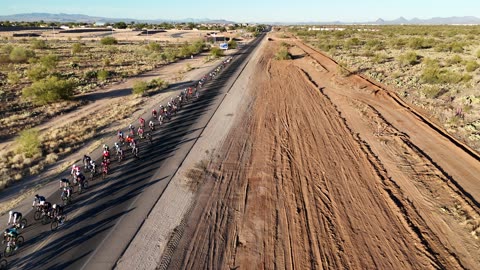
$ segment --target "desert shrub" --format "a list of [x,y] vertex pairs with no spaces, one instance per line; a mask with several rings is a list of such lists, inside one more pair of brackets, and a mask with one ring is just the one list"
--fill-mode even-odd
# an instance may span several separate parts
[[447,59],[447,65],[453,65],[462,63],[463,59],[459,55],[455,55],[453,56],[449,59]]
[[472,72],[478,69],[480,66],[477,62],[478,61],[469,61],[467,62],[465,67],[467,72]]
[[398,60],[402,66],[414,65],[419,63],[419,57],[415,52],[411,51],[399,56]]
[[103,45],[113,45],[118,44],[117,38],[116,40],[114,37],[105,37],[101,39],[100,42]]
[[107,80],[110,74],[109,75],[109,71],[105,70],[99,70],[97,73],[97,78],[99,81],[103,81]]
[[350,75],[350,71],[347,68],[347,64],[344,62],[339,62],[337,66],[337,73],[341,74],[340,75],[345,77],[346,76]]
[[19,137],[17,137],[15,141],[16,143],[16,152],[22,154],[24,154],[26,158],[31,158],[41,153],[41,143],[39,137],[39,131],[35,129],[28,129],[21,132],[20,133]]
[[10,54],[12,51],[14,47],[11,45],[10,44],[0,47],[0,54],[10,55]]
[[31,100],[36,104],[42,105],[45,104],[55,102],[62,100],[69,100],[73,96],[73,92],[75,85],[72,81],[67,80],[63,80],[53,76],[54,77],[48,77],[33,83],[32,85],[23,89],[22,94],[23,97]]
[[451,52],[458,53],[463,53],[464,51],[464,49],[463,44],[462,44],[458,42],[455,42],[451,44]]
[[404,48],[407,44],[408,43],[406,39],[399,38],[397,39],[392,39],[389,43],[390,46],[395,49],[400,49]]
[[148,85],[147,82],[141,81],[136,81],[133,85],[132,89],[132,93],[136,95],[144,95],[148,89]]
[[45,67],[47,70],[52,71],[56,68],[58,64],[59,58],[58,56],[53,54],[49,54],[49,55],[42,56],[38,61],[38,63]]
[[34,49],[44,49],[48,48],[47,42],[45,40],[39,39],[33,39],[31,42],[33,50]]
[[236,49],[238,46],[237,42],[233,39],[231,39],[228,43],[229,48],[232,49]]
[[32,66],[26,71],[26,73],[27,77],[32,81],[38,81],[47,77],[49,73],[46,67],[42,65],[37,64]]
[[288,48],[284,46],[282,46],[277,52],[275,55],[275,59],[278,60],[288,60],[292,59],[292,55],[288,52]]
[[350,47],[354,47],[358,46],[363,45],[363,42],[358,38],[355,37],[353,38],[348,39],[345,43],[346,46]]
[[21,79],[20,74],[17,73],[17,72],[11,71],[13,72],[9,72],[7,76],[7,82],[12,85],[15,85],[19,83],[20,79]]
[[369,50],[377,51],[385,49],[385,44],[381,41],[377,39],[372,39],[368,40],[366,44],[365,43],[366,48],[371,49]]
[[386,54],[375,54],[372,59],[373,62],[379,64],[383,63],[387,61],[388,57]]
[[162,79],[160,78],[156,78],[158,79],[153,79],[147,83],[147,88],[150,89],[164,89],[168,87],[168,83]]
[[480,48],[478,51],[477,49],[476,56],[478,58],[480,58]]
[[91,79],[97,78],[97,71],[95,70],[90,70],[86,71],[83,75],[83,78],[88,80]]
[[80,53],[84,51],[84,47],[83,44],[79,43],[74,43],[72,46],[71,52],[72,54],[76,54]]
[[210,51],[210,55],[216,58],[223,56],[224,54],[223,50],[218,47],[212,47]]
[[431,86],[426,86],[421,89],[422,93],[428,98],[435,98],[439,94],[441,90],[439,86],[433,85],[434,86],[430,85]]
[[10,61],[16,63],[25,63],[27,62],[29,58],[31,58],[35,56],[35,53],[31,50],[26,49],[22,47],[14,47],[10,53],[9,56]]
[[112,63],[111,62],[110,58],[105,58],[102,60],[103,66],[108,66]]
[[161,45],[159,43],[155,42],[151,42],[147,45],[146,46],[149,51],[157,52],[161,51]]
[[453,84],[457,84],[461,82],[467,82],[471,80],[472,76],[467,74],[463,74],[456,72],[440,68],[439,66],[431,65],[425,68],[421,74],[421,78],[422,82],[426,83],[435,84],[446,83]]
[[432,39],[416,38],[412,38],[408,43],[408,47],[412,49],[425,49],[433,47],[433,46],[435,43],[436,42]]

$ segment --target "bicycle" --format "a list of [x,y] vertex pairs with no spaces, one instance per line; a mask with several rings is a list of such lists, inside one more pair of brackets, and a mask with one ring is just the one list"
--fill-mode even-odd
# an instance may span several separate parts
[[26,218],[22,218],[19,222],[13,224],[13,225],[17,230],[25,228],[27,226],[27,222]]
[[0,262],[0,270],[6,270],[8,267],[8,263],[6,259],[1,259]]
[[[73,190],[69,187],[65,188],[64,187],[61,195],[61,198],[63,202],[63,205],[67,205],[71,203],[72,199],[71,197],[72,191]],[[70,192],[68,192],[68,189],[70,189]],[[69,195],[66,194],[71,194]]]
[[14,241],[13,242],[11,238],[7,243],[7,245],[4,250],[4,256],[7,257],[8,257],[14,254],[19,247],[24,243],[24,239],[23,236],[17,236],[16,240]]
[[39,221],[38,220],[42,219],[42,218],[46,213],[45,209],[42,207],[37,207],[36,211],[34,213],[34,220],[35,220]]
[[150,132],[147,132],[145,136],[146,138],[147,139],[148,139],[151,144],[152,142],[152,134],[151,136]]
[[51,230],[53,231],[57,230],[59,226],[63,225],[66,220],[66,215],[64,214],[60,216],[55,216],[52,221],[51,226]]
[[102,173],[102,180],[105,180],[106,176],[107,178],[108,170],[109,170],[108,166],[103,166]]

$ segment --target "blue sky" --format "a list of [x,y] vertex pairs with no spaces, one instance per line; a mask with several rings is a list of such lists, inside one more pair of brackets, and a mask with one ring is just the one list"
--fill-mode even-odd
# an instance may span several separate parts
[[154,19],[173,19],[196,18],[225,19],[240,22],[256,21],[261,22],[277,21],[285,22],[320,21],[332,21],[339,20],[348,22],[359,21],[371,21],[380,18],[389,20],[403,16],[408,19],[415,17],[425,19],[433,17],[466,16],[480,16],[480,0],[397,0],[393,1],[385,0],[331,0],[327,1],[319,0],[268,0],[264,1],[256,0],[229,0],[225,1],[193,0],[159,0],[155,1],[135,0],[96,1],[92,0],[63,0],[59,1],[39,0],[0,0],[0,15],[37,12],[60,13],[70,13],[117,18]]

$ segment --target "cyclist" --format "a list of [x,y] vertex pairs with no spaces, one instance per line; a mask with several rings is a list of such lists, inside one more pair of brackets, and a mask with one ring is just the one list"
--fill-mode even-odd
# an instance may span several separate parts
[[[10,211],[9,214],[9,218],[7,226],[11,224],[15,226],[20,225],[20,222],[22,218],[22,214],[20,212],[14,211]],[[22,227],[23,229],[23,226]]]
[[62,188],[69,187],[70,185],[70,181],[68,179],[64,178],[63,177],[60,181],[60,188]]
[[45,197],[43,196],[39,196],[41,195],[36,194],[34,199],[32,207],[40,207],[44,205],[46,201]]
[[83,160],[84,168],[87,169],[89,165],[89,163],[91,159],[91,157],[87,155],[84,155]]
[[134,136],[135,134],[135,128],[131,123],[129,126],[129,131],[131,136]]
[[[64,210],[63,206],[55,204],[52,207],[52,218],[57,218],[60,222],[62,215],[63,217]],[[61,220],[60,225],[62,222]]]
[[122,131],[120,129],[117,133],[117,138],[118,136],[119,141],[123,141],[124,135]]
[[96,172],[96,164],[94,160],[93,159],[90,161],[89,170],[94,173]]
[[75,164],[73,166],[72,164],[71,175],[75,175],[79,173],[80,171],[80,167]]
[[103,146],[103,150],[105,151],[109,151],[109,146],[105,144]]
[[149,122],[149,127],[151,131],[153,131],[155,127],[154,123],[151,119]]
[[105,160],[109,160],[110,158],[110,154],[109,150],[104,150],[103,153],[103,158],[104,162]]
[[68,184],[64,184],[66,185],[62,187],[63,191],[62,189],[61,199],[63,200],[65,198],[68,200],[71,196],[72,190],[72,186],[71,188],[69,181]]
[[144,120],[141,116],[139,119],[140,127],[144,128],[145,126],[145,118]]
[[10,227],[12,228],[7,228],[4,232],[4,239],[7,243],[7,245],[10,245],[12,242],[16,247],[15,242],[19,234],[18,229],[17,231],[16,227]]
[[142,126],[140,126],[137,131],[137,132],[139,136],[139,137],[143,139],[144,135],[143,137],[144,133],[144,128],[143,130]]
[[154,108],[152,111],[152,116],[153,118],[157,118],[157,112]]

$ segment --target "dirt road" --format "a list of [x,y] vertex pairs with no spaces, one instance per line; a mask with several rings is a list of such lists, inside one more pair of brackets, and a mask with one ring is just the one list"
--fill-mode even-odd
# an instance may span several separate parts
[[340,269],[476,269],[480,265],[479,190],[480,161],[468,148],[451,139],[414,109],[403,103],[388,91],[356,75],[341,76],[334,61],[296,40],[288,40],[294,60],[282,61],[273,60],[280,42],[270,41],[258,63],[255,75],[250,81],[249,89],[252,101],[236,118],[235,127],[224,142],[220,154],[208,169],[209,175],[197,196],[195,207],[185,222],[182,236],[168,266],[172,269],[315,269],[323,268]]

